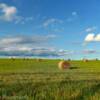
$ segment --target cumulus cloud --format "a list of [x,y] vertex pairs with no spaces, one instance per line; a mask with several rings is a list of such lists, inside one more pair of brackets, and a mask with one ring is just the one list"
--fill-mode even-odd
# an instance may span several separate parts
[[85,42],[90,42],[94,41],[95,35],[96,34],[90,33],[85,37]]
[[18,9],[14,6],[10,6],[4,3],[0,3],[0,20],[7,21],[7,22],[14,21],[15,23],[16,24],[20,24],[18,23],[22,24],[26,24],[24,23],[32,21],[34,20],[34,17],[33,16],[25,17],[18,15]]
[[100,34],[97,34],[94,39],[96,41],[100,42]]
[[0,19],[8,21],[13,21],[11,20],[15,19],[15,17],[17,13],[17,8],[13,6],[9,6],[3,3],[0,4],[0,8],[2,15],[1,13]]
[[90,33],[86,36],[84,41],[87,42],[100,42],[100,34],[94,35],[96,34]]

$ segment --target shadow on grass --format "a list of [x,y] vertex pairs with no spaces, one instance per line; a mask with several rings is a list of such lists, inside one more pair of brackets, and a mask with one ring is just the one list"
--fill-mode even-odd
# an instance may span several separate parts
[[78,67],[70,67],[70,69],[78,69]]

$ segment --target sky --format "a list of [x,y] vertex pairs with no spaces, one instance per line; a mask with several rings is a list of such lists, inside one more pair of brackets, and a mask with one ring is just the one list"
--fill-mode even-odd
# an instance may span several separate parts
[[49,58],[78,59],[82,59],[84,58],[93,59],[97,58],[100,59],[100,22],[99,24],[100,16],[100,0],[0,0],[0,57],[12,57],[10,56],[16,57],[40,57]]

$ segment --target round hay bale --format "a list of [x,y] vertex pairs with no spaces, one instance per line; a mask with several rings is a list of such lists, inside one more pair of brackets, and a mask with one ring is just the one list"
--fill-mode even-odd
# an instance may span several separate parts
[[37,59],[37,62],[41,62],[43,60],[41,59]]
[[98,57],[97,59],[96,57],[95,61],[99,61]]
[[68,59],[68,61],[71,61],[71,59]]
[[88,62],[90,60],[87,59],[83,59],[84,62]]
[[58,64],[59,69],[67,69],[71,67],[69,66],[71,66],[69,62],[65,61],[60,61]]

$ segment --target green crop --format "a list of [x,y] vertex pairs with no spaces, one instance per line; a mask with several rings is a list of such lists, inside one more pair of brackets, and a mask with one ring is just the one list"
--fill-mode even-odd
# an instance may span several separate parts
[[59,70],[58,66],[58,62],[61,60],[55,60],[43,59],[43,60],[39,62],[35,59],[0,59],[0,100],[100,100],[100,61],[91,61],[87,62],[79,61],[70,61],[71,66],[69,69],[63,70]]

